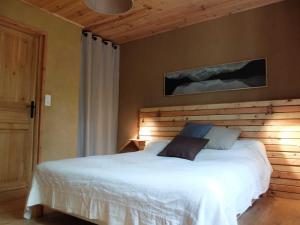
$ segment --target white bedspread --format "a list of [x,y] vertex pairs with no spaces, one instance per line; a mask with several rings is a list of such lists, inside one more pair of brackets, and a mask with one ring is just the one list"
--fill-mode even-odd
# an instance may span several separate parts
[[199,153],[194,161],[175,158],[161,157],[156,156],[169,141],[150,142],[146,150],[140,152],[72,159],[42,163],[37,167],[28,199],[25,212],[25,218],[30,218],[30,207],[40,203],[61,211],[90,219],[104,222],[110,225],[237,225],[237,214],[243,213],[251,204],[252,200],[257,198],[268,189],[272,168],[267,158],[263,144],[257,141],[249,140],[243,140],[235,143],[231,150],[214,150],[204,149]]

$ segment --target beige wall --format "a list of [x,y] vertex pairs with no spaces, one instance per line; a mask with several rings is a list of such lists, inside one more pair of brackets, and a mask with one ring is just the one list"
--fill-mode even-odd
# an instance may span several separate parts
[[[121,45],[121,63],[119,125],[119,134],[118,141],[120,147],[126,140],[135,136],[137,132],[137,115],[139,108],[144,107],[216,103],[273,99],[300,98],[300,0],[288,0],[287,1],[262,8],[222,18],[144,39]],[[268,88],[210,93],[183,96],[163,97],[163,80],[164,72],[209,65],[233,62],[245,59],[251,59],[267,57],[268,63]]]
[[30,6],[18,0],[0,0],[0,15],[4,16],[23,23],[40,29],[46,32],[48,36],[46,59],[46,71],[44,87],[45,93],[51,94],[53,98],[53,107],[43,107],[42,122],[41,145],[41,152],[42,160],[49,160],[58,159],[76,156],[77,146],[78,112],[79,86],[80,66],[81,32],[81,28],[46,13],[36,8]]

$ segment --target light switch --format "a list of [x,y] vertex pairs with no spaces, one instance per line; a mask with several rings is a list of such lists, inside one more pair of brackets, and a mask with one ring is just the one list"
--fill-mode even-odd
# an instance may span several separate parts
[[45,96],[45,106],[51,107],[50,106],[52,105],[52,101],[51,103],[52,99],[51,100],[52,96],[47,94]]

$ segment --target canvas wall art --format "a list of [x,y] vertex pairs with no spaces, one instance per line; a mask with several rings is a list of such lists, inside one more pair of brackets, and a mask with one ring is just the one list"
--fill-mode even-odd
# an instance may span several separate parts
[[256,59],[254,60],[248,60],[239,62],[207,67],[198,68],[166,73],[164,79],[165,89],[165,96],[175,95],[194,94],[208,92],[243,89],[262,87],[267,87],[266,59]]

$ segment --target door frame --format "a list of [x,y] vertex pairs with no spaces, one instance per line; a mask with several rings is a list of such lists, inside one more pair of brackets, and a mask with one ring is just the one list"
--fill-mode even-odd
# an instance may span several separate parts
[[32,35],[36,36],[38,39],[38,63],[37,67],[38,67],[36,79],[36,87],[35,100],[36,104],[35,111],[35,117],[33,129],[33,156],[32,160],[31,177],[33,171],[35,167],[40,161],[40,153],[41,145],[40,147],[41,125],[41,117],[43,109],[42,105],[43,101],[44,91],[44,85],[46,69],[46,60],[47,38],[47,33],[37,28],[26,25],[20,22],[15,21],[9,18],[0,15],[0,25],[22,32]]

